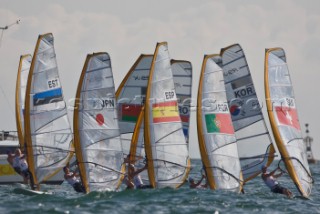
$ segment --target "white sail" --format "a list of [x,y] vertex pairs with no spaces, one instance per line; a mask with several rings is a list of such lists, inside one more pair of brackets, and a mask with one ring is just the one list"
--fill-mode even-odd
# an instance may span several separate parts
[[29,71],[31,64],[32,58],[30,54],[26,54],[28,55],[21,55],[20,59],[17,77],[16,88],[15,108],[16,112],[16,122],[19,141],[20,147],[23,152],[25,146],[24,144],[25,142],[24,131],[24,120],[25,100],[27,82]]
[[244,180],[246,182],[253,178],[261,173],[261,167],[264,165],[270,165],[274,158],[274,152],[275,152],[270,135],[267,129],[261,109],[260,103],[257,96],[245,55],[240,45],[234,44],[221,50],[222,63],[224,78],[227,94],[227,98],[236,135],[239,153]]
[[115,91],[110,56],[106,53],[96,53],[88,55],[78,84],[74,115],[74,133],[76,154],[82,183],[87,193],[91,191],[97,191],[114,190],[118,188],[123,177],[123,172],[122,168],[123,156],[119,127],[118,123],[115,96]]
[[274,48],[272,49],[267,49],[265,59],[265,83],[266,97],[269,117],[271,125],[279,151],[288,171],[289,174],[299,191],[303,197],[308,197],[311,193],[313,182],[310,172],[306,154],[305,146],[303,141],[302,134],[298,117],[293,88],[287,64],[284,50],[280,48]]
[[191,95],[192,91],[192,67],[191,63],[187,61],[177,60],[171,60],[171,64],[176,93],[179,105],[179,112],[180,116],[183,126],[183,131],[186,138],[187,142],[189,142],[189,138],[190,114]]
[[44,35],[40,35],[34,53],[30,70],[26,89],[25,112],[25,128],[26,142],[27,160],[29,165],[29,169],[32,174],[33,180],[38,189],[41,182],[46,180],[55,174],[66,165],[71,157],[72,143],[72,133],[68,119],[66,104],[63,98],[62,88],[59,76],[52,34],[49,33]]
[[223,71],[218,65],[221,61],[220,55],[209,55],[204,57],[200,79],[198,93],[198,98],[197,121],[199,144],[202,160],[207,177],[209,185],[211,189],[221,189],[241,192],[242,186],[242,175],[236,139],[228,106],[224,82]]
[[153,56],[151,55],[140,55],[140,56],[129,71],[125,78],[124,78],[117,91],[116,94],[118,108],[119,122],[120,131],[124,155],[128,155],[130,150],[131,141],[137,119],[144,104],[150,69]]
[[167,43],[158,43],[154,55],[150,72],[146,97],[144,117],[144,136],[148,167],[148,172],[150,184],[154,187],[160,188],[163,187],[169,187],[176,188],[182,185],[188,175],[190,167],[190,162],[188,154],[188,150],[178,109],[178,105],[170,62],[169,51],[168,53]]

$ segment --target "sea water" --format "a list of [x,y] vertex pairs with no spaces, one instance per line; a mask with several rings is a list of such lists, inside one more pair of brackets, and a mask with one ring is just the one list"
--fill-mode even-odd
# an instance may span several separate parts
[[[53,195],[30,195],[20,191],[21,184],[7,185],[0,186],[0,213],[96,213],[186,213],[320,213],[320,190],[319,186],[320,178],[320,164],[318,165],[310,165],[311,171],[315,181],[310,200],[306,200],[299,198],[290,199],[282,195],[272,193],[264,184],[259,176],[249,182],[245,186],[245,194],[240,194],[224,191],[213,191],[209,189],[190,189],[187,183],[179,189],[156,189],[134,190],[123,190],[116,192],[93,192],[86,195],[74,192],[72,187],[65,183],[61,185],[42,185],[42,190],[53,192]],[[195,180],[200,179],[201,160],[192,160],[192,168],[191,175]],[[289,188],[297,195],[299,194],[287,174],[278,179],[282,185]],[[276,168],[276,163],[269,168],[271,169]]]

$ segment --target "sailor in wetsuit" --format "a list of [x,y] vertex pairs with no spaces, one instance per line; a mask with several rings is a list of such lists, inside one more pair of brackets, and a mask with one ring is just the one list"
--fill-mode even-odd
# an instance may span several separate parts
[[76,192],[85,192],[85,190],[79,179],[77,178],[78,174],[74,172],[71,172],[68,165],[63,168],[65,174],[64,177],[67,182],[73,187]]
[[17,174],[21,175],[20,164],[20,158],[14,154],[9,150],[7,150],[7,155],[8,155],[7,159],[8,163],[12,166]]
[[196,183],[193,178],[190,177],[188,178],[189,186],[191,189],[197,188],[195,189],[206,189],[208,185],[207,186],[207,182],[203,185],[201,185],[201,184],[204,178],[205,180],[206,176],[203,174],[201,179]]
[[291,191],[286,188],[282,187],[276,179],[277,178],[281,176],[283,174],[282,171],[278,174],[275,174],[275,173],[279,168],[279,167],[274,170],[271,173],[267,172],[267,166],[263,165],[262,168],[262,174],[261,176],[265,184],[270,188],[273,193],[277,193],[286,195],[288,197],[292,197],[293,195]]

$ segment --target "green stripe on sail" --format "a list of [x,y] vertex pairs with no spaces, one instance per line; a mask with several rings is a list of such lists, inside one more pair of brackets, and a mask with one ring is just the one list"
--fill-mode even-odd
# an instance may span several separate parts
[[122,118],[123,121],[136,122],[138,118],[137,116],[127,116],[123,115]]
[[207,129],[207,133],[211,133],[220,132],[220,128],[217,126],[216,121],[216,115],[214,114],[209,114],[205,115],[205,120]]

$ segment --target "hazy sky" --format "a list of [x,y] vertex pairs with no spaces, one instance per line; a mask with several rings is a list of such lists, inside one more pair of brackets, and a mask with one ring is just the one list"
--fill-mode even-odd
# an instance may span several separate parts
[[[69,0],[53,1],[33,0],[23,1],[0,0],[0,27],[10,24],[20,18],[22,23],[13,26],[4,32],[0,52],[0,83],[1,87],[0,96],[0,130],[15,130],[14,99],[16,77],[20,54],[34,53],[34,48],[38,35],[50,32],[54,34],[57,59],[61,81],[67,103],[72,106],[68,100],[74,97],[79,77],[87,54],[94,52],[104,51],[110,54],[116,86],[118,86],[125,75],[134,62],[141,53],[153,53],[157,42],[167,41],[171,58],[189,60],[193,66],[193,97],[197,94],[199,75],[204,54],[219,53],[220,48],[236,43],[241,45],[246,55],[259,99],[265,104],[263,76],[264,72],[264,48],[282,47],[286,52],[291,78],[294,86],[300,121],[303,131],[305,122],[310,124],[310,132],[314,140],[313,150],[316,157],[320,159],[320,131],[318,108],[320,102],[318,93],[320,77],[320,1],[316,0],[301,1],[297,0],[270,0],[266,1],[250,0],[223,0],[219,1],[170,0],[154,1],[150,0],[122,1],[100,0]],[[191,157],[199,157],[195,112],[193,111],[191,121],[191,134],[190,147]],[[266,108],[264,104],[263,111],[267,119]],[[74,112],[70,111],[70,122]]]

